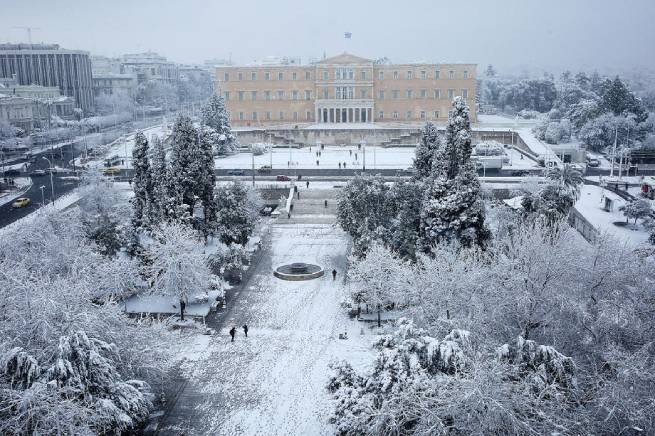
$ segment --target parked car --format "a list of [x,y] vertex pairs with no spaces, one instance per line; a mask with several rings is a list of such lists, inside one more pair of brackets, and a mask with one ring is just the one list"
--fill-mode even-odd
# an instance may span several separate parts
[[39,169],[32,171],[29,175],[32,177],[39,177],[44,176],[47,174],[45,170]]
[[265,165],[263,166],[261,166],[257,171],[260,173],[270,173],[272,170],[271,166]]
[[399,169],[396,171],[396,175],[400,176],[401,175],[411,175],[415,174],[415,169],[412,167],[408,167],[410,168],[403,169]]
[[121,170],[120,168],[114,167],[108,167],[110,168],[105,168],[102,170],[102,174],[105,175],[115,175],[120,174]]
[[587,166],[595,168],[600,166],[600,161],[597,159],[592,158],[587,161]]
[[277,181],[291,181],[291,178],[289,176],[283,175],[277,175],[276,178]]
[[243,176],[244,174],[244,170],[238,169],[228,170],[227,174],[233,176]]
[[529,174],[528,171],[522,170],[515,170],[510,173],[510,175],[513,177],[519,177],[526,176]]
[[20,208],[28,206],[31,202],[31,199],[22,197],[17,199],[12,203],[12,208]]
[[4,171],[4,176],[7,177],[16,177],[20,176],[20,171],[15,169],[11,169]]

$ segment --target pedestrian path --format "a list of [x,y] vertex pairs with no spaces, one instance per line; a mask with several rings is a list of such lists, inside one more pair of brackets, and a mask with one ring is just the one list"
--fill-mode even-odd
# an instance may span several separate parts
[[[312,188],[311,181],[308,189],[305,184],[300,183],[298,190],[300,197],[298,199],[298,193],[294,194],[293,207],[291,214],[291,218],[282,214],[278,220],[278,224],[332,224],[336,222],[336,209],[338,189],[318,189]],[[327,200],[327,207],[324,205]]]

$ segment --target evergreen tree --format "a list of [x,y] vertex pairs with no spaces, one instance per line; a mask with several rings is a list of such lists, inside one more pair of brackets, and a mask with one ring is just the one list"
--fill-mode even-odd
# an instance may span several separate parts
[[175,123],[172,134],[171,170],[169,177],[170,183],[169,190],[170,202],[166,215],[173,221],[187,221],[193,213],[196,199],[197,183],[200,178],[200,171],[198,133],[189,117],[180,116]]
[[645,109],[641,101],[631,92],[623,81],[618,76],[613,80],[605,83],[603,92],[601,98],[601,108],[611,112],[615,115],[620,115],[628,112],[636,115],[636,121],[640,123],[644,121],[648,118],[648,113]]
[[212,137],[217,154],[222,155],[234,152],[236,147],[236,138],[232,132],[231,127],[229,113],[226,109],[224,99],[218,95],[213,95],[206,106],[202,110],[202,123],[215,131],[216,135]]
[[169,180],[166,159],[166,154],[161,140],[157,136],[153,136],[152,143],[150,161],[150,169],[151,193],[148,211],[148,220],[150,225],[155,225],[160,223],[166,217],[166,207],[169,200]]
[[255,226],[255,217],[249,209],[249,195],[248,188],[240,182],[236,182],[226,186],[219,187],[216,192],[215,202],[216,212],[216,225],[221,242],[227,245],[232,244],[236,244],[245,245],[253,231]]
[[216,222],[216,204],[214,194],[216,180],[212,140],[212,133],[205,129],[201,129],[199,144],[199,162],[200,166],[199,171],[199,180],[197,184],[197,194],[203,205],[204,215],[203,233],[207,236],[215,226]]
[[433,123],[427,122],[421,132],[421,141],[416,148],[414,163],[413,165],[416,170],[416,178],[422,178],[429,177],[432,169],[432,164],[435,153],[439,146],[439,140],[440,140],[437,128]]
[[442,155],[438,156],[433,165],[433,180],[427,182],[426,190],[421,213],[419,235],[419,245],[423,251],[429,253],[437,243],[458,241],[462,246],[481,245],[490,237],[490,231],[484,226],[485,211],[480,195],[480,185],[473,165],[470,161],[471,149],[471,133],[468,107],[460,96],[454,100],[446,132],[446,139]]
[[146,216],[149,200],[149,191],[151,191],[151,185],[149,164],[148,157],[148,142],[145,136],[142,132],[137,132],[135,136],[135,142],[132,154],[133,158],[134,174],[132,186],[135,194],[132,202],[134,210],[133,219],[133,227],[136,229],[144,226],[148,220]]

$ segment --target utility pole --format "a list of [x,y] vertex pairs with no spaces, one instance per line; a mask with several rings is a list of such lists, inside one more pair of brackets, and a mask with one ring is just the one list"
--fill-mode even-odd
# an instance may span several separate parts
[[255,157],[254,151],[254,147],[251,145],[252,164],[252,183],[253,189],[255,186],[255,161],[254,157]]
[[611,167],[610,178],[613,178],[615,161],[616,149],[617,145],[618,131],[618,126],[616,126],[615,129],[615,138],[612,151],[612,163]]
[[50,178],[51,186],[52,203],[54,206],[55,200],[54,186],[53,179],[53,174],[54,168],[52,165],[52,163],[47,157],[43,156],[42,158],[48,161],[49,167]]

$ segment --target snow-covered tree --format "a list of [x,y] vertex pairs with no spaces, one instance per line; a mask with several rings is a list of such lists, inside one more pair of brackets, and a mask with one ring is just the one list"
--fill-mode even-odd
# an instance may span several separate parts
[[637,222],[637,220],[642,219],[648,216],[652,213],[651,205],[649,201],[644,199],[634,199],[628,203],[625,207],[623,212],[626,217],[626,220],[632,218],[635,220],[635,225]]
[[151,199],[149,194],[152,192],[151,183],[152,185],[149,158],[149,146],[148,141],[143,133],[139,131],[135,134],[134,147],[132,153],[133,157],[134,175],[132,182],[132,186],[134,191],[134,196],[132,200],[132,204],[134,210],[132,222],[134,228],[137,229],[147,224],[148,220],[146,215]]
[[432,163],[436,152],[440,146],[440,137],[436,126],[429,121],[423,128],[421,132],[421,141],[417,146],[415,152],[416,156],[413,163],[418,178],[424,178],[430,176],[432,169]]
[[149,260],[146,273],[152,283],[153,292],[177,297],[180,302],[180,317],[184,319],[183,305],[188,303],[190,297],[204,293],[209,289],[212,279],[207,257],[202,251],[202,246],[197,233],[186,226],[174,223],[164,223],[154,230],[152,241],[146,245],[146,255]]
[[188,221],[192,215],[196,200],[196,196],[201,175],[200,169],[202,163],[198,147],[199,136],[190,118],[181,115],[176,121],[171,137],[172,145],[171,160],[169,176],[170,183],[169,192],[171,203],[168,207],[167,215],[170,219],[180,221]]
[[204,222],[202,228],[203,232],[206,236],[210,234],[216,225],[217,217],[216,203],[214,193],[216,181],[213,148],[210,132],[201,129],[198,146],[199,146],[198,154],[199,165],[197,186],[196,184],[197,195],[203,206],[204,216]]
[[230,184],[222,186],[216,189],[215,197],[216,219],[216,229],[218,236],[223,243],[228,245],[233,244],[245,245],[253,232],[258,216],[260,203],[255,200],[250,188],[242,183],[236,181]]
[[150,200],[147,212],[149,225],[155,226],[162,222],[166,217],[166,213],[170,198],[169,195],[169,173],[166,160],[166,153],[162,141],[155,134],[152,138],[152,147],[150,147],[150,155],[149,176],[151,189]]
[[549,179],[556,183],[567,193],[576,200],[579,196],[581,186],[584,182],[584,179],[580,171],[569,164],[563,164],[562,168],[558,166],[549,169],[547,173]]
[[215,150],[218,155],[223,155],[230,154],[236,151],[237,142],[234,134],[232,133],[229,114],[225,106],[224,99],[217,95],[213,95],[206,106],[202,110],[202,124],[212,129],[217,134],[211,136]]

